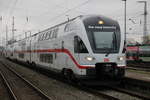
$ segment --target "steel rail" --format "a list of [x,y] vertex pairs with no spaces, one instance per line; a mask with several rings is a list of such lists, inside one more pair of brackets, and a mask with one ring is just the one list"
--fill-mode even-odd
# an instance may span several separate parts
[[149,96],[139,93],[133,91],[129,91],[129,90],[117,87],[107,87],[110,88],[119,92],[125,93],[132,96],[140,98],[146,100],[150,100],[150,96]]
[[129,77],[125,77],[123,81],[121,82],[125,85],[134,85],[144,88],[150,89],[150,84],[149,86],[150,82],[148,81],[146,81],[142,80]]
[[138,68],[138,66],[134,66],[136,67],[129,67],[125,68],[128,69],[140,71],[150,72],[150,69],[146,68],[141,68],[143,67]]
[[101,92],[90,88],[83,87],[81,88],[80,89],[95,95],[96,96],[103,97],[109,100],[120,100],[120,99],[115,97]]
[[9,67],[7,67],[12,65],[8,65],[4,64],[1,60],[0,63],[4,66],[10,71],[20,78],[21,79],[26,83],[27,83],[27,85],[31,86],[35,91],[39,93],[39,95],[40,95],[46,99],[47,100],[54,100],[52,98],[47,95],[41,90],[30,82],[26,79],[24,78],[16,72],[16,71]]
[[16,96],[8,82],[0,70],[0,76],[2,77],[3,81],[7,88],[10,94],[13,99],[14,100],[18,100]]
[[130,63],[126,65],[137,68],[141,68],[150,69],[150,64],[146,64],[142,63],[143,64],[139,63],[131,63],[133,64]]

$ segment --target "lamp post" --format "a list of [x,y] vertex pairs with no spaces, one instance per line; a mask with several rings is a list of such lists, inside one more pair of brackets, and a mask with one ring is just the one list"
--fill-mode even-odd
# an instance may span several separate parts
[[143,34],[143,43],[147,42],[145,40],[145,38],[147,34],[147,13],[148,15],[147,10],[147,1],[136,1],[139,3],[144,3],[144,21]]
[[126,45],[127,40],[126,35],[126,1],[128,0],[121,0],[124,1],[124,28],[125,40],[125,47]]

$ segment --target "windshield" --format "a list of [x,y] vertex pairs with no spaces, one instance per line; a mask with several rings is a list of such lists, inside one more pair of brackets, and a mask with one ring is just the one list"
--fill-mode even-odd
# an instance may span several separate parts
[[91,46],[93,50],[93,52],[98,53],[109,53],[107,52],[111,53],[115,53],[119,52],[120,40],[116,33],[114,32],[116,31],[109,31],[111,32],[107,31],[109,32],[105,31],[91,31],[87,32],[87,33]]
[[115,48],[115,43],[116,39],[114,37],[114,32],[93,32],[94,38],[94,42],[96,50],[97,49],[115,49],[114,46]]
[[119,24],[115,21],[105,17],[94,16],[96,17],[91,16],[89,17],[88,17],[84,19],[83,20],[83,21],[86,31],[91,47],[93,52],[96,53],[118,53],[119,51],[121,39],[121,36]]

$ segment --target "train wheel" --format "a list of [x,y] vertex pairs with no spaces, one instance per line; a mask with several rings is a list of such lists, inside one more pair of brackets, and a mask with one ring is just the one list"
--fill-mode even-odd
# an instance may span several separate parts
[[33,69],[38,72],[38,69],[36,63],[33,62],[30,64]]
[[117,69],[116,73],[115,74],[117,80],[121,80],[125,75],[125,70],[123,69]]
[[31,63],[32,67],[36,67],[36,64],[33,62]]
[[71,83],[75,81],[76,79],[74,74],[72,70],[68,69],[64,69],[63,71],[63,75],[65,78],[65,80],[66,78],[68,82]]

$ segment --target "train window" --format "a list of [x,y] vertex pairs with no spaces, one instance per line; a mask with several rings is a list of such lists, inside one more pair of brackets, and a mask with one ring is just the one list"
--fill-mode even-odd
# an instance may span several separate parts
[[49,39],[49,32],[46,32],[45,40],[46,38],[46,40]]
[[47,33],[43,33],[42,40],[45,40],[46,34]]
[[54,32],[52,38],[56,38],[57,35],[56,32]]
[[52,37],[55,38],[57,38],[58,29],[59,28],[55,29]]
[[42,41],[44,36],[43,32],[40,37],[40,41]]
[[115,46],[116,42],[116,39],[114,33],[115,32],[93,32],[94,39],[95,45],[95,49],[101,49],[105,48],[110,49],[114,49],[112,50],[116,49],[116,44]]
[[51,39],[52,30],[51,32],[50,30],[49,34],[48,39]]
[[66,24],[65,28],[64,29],[65,32],[68,32],[69,30],[69,24]]
[[40,61],[43,62],[43,58],[44,58],[42,53],[41,55],[40,53]]
[[150,56],[149,52],[144,51],[139,53],[141,54],[138,56],[143,57],[150,57]]
[[51,33],[51,40],[53,38],[54,34],[54,29]]
[[47,56],[47,62],[52,64],[53,62],[53,56],[54,55],[50,54],[48,55]]
[[41,33],[38,38],[38,41],[41,41],[42,35]]
[[40,60],[41,62],[50,63],[52,64],[53,62],[53,55],[51,54],[40,54]]
[[19,55],[19,58],[24,58],[24,54],[23,53],[19,53],[18,57]]
[[55,36],[53,37],[57,38],[58,32],[58,27],[55,31]]
[[46,34],[46,35],[45,39],[48,40],[49,38],[49,30]]
[[76,36],[74,38],[74,52],[77,53],[88,53],[88,51],[85,45],[81,39],[80,37]]

